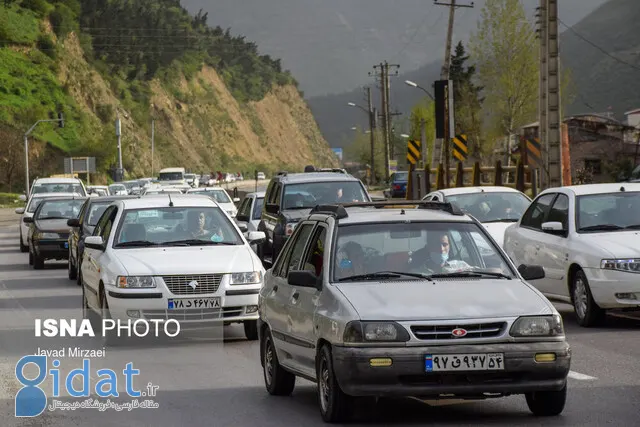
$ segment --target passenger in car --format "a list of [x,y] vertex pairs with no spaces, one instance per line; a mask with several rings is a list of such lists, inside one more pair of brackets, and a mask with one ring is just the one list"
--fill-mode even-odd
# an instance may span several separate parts
[[410,265],[413,269],[420,268],[426,268],[437,273],[442,272],[442,270],[452,258],[451,255],[449,237],[447,233],[442,232],[440,233],[429,233],[427,237],[427,243],[424,248],[418,250],[412,253],[410,261]]

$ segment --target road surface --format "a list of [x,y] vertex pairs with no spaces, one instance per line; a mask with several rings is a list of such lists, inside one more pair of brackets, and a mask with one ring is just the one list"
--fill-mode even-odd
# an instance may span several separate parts
[[[27,254],[20,253],[18,247],[17,217],[12,210],[0,210],[0,426],[150,426],[156,427],[207,426],[311,427],[324,425],[319,415],[314,384],[300,380],[292,397],[280,398],[268,396],[264,388],[257,343],[245,341],[241,326],[224,327],[224,341],[215,340],[209,334],[190,334],[175,342],[140,340],[118,347],[108,347],[104,358],[92,359],[92,372],[97,366],[122,370],[128,361],[142,372],[134,381],[136,388],[149,382],[158,387],[156,396],[140,399],[152,399],[160,407],[125,411],[86,409],[46,411],[36,419],[14,418],[14,398],[19,387],[14,374],[16,360],[37,350],[79,346],[84,349],[101,349],[103,344],[96,338],[35,338],[34,333],[34,318],[81,318],[81,289],[67,278],[66,263],[46,262],[44,270],[36,271],[29,267]],[[587,330],[577,326],[571,308],[562,304],[561,309],[574,355],[567,407],[561,417],[541,420],[530,415],[522,396],[472,403],[454,403],[423,402],[411,399],[382,400],[375,406],[359,406],[353,425],[424,425],[428,423],[453,426],[576,426],[637,426],[640,410],[640,320],[612,317],[605,328]],[[62,361],[61,372],[64,378],[69,370],[80,366],[77,360],[67,358]],[[52,383],[48,379],[43,386],[49,392]],[[72,383],[79,389],[82,382],[78,379]],[[124,391],[124,384],[120,382],[117,389]],[[117,402],[127,401],[118,397]]]

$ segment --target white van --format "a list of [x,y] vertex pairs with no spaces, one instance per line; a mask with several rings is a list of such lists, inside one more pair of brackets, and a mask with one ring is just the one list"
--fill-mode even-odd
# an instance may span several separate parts
[[160,185],[165,186],[182,185],[186,184],[185,172],[185,168],[173,167],[175,168],[168,168],[162,169],[159,173],[158,181]]

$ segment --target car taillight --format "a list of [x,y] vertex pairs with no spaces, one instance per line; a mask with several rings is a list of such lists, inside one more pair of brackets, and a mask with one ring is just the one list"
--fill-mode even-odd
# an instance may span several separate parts
[[395,184],[394,187],[394,189],[399,190],[401,189],[401,186],[399,184]]

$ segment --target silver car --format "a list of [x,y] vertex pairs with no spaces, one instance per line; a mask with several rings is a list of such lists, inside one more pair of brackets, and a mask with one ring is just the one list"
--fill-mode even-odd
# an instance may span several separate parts
[[[352,397],[381,396],[410,396],[446,399],[480,399],[524,393],[530,410],[537,415],[549,416],[561,414],[565,405],[571,356],[560,315],[551,303],[526,280],[545,278],[540,266],[514,265],[482,225],[450,203],[420,202],[421,209],[408,209],[395,202],[370,202],[317,207],[299,225],[266,275],[259,301],[259,333],[261,357],[266,388],[271,395],[288,395],[294,390],[296,376],[317,382],[321,415],[326,422],[340,422],[350,418]],[[483,241],[484,251],[479,250],[478,241]]]

